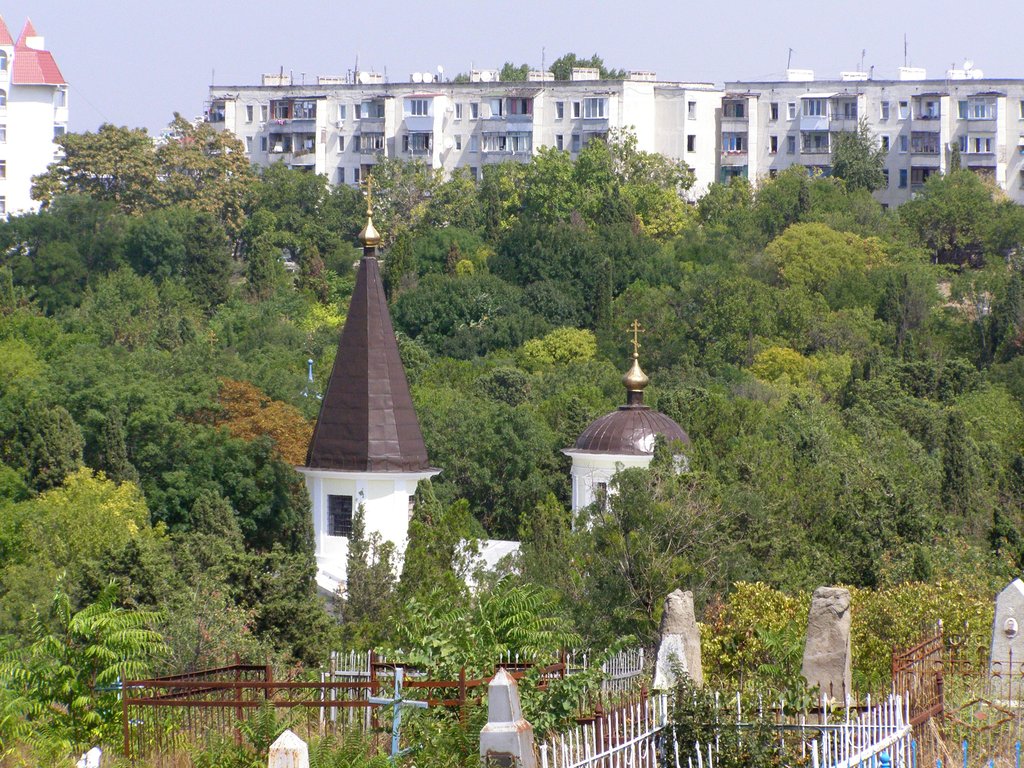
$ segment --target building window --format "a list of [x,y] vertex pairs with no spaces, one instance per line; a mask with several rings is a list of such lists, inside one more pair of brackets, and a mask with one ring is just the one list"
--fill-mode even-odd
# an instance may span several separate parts
[[528,132],[509,133],[509,148],[514,153],[528,153],[532,152],[532,133]]
[[789,120],[795,119],[797,115],[797,106],[795,102],[788,102],[787,105],[787,115]]
[[910,113],[909,102],[904,100],[898,101],[899,115],[899,120],[905,120],[910,117]]
[[463,104],[457,103],[454,108],[454,119],[457,121],[461,121],[463,117]]
[[571,151],[574,153],[578,153],[580,150],[581,141],[580,134],[572,134],[571,141]]
[[469,139],[469,151],[473,152],[477,152],[479,149],[479,141],[478,136],[472,135]]
[[507,111],[509,115],[527,116],[533,114],[533,98],[510,98],[508,101],[508,109]]
[[986,154],[992,152],[992,138],[986,137],[973,137],[972,144],[971,143],[973,153],[982,153]]
[[261,122],[267,122],[269,114],[269,106],[265,104],[260,105],[260,118]]
[[564,108],[565,104],[564,101],[555,101],[555,117],[558,121],[564,119]]
[[343,153],[345,150],[345,136],[339,136],[338,139],[339,144],[338,151]]
[[5,90],[0,89],[0,108],[5,108],[7,103],[7,94]]
[[908,180],[908,173],[906,169],[899,169],[899,188],[906,188]]
[[584,119],[599,119],[607,117],[607,110],[608,100],[604,98],[588,98],[584,100]]
[[1019,171],[1019,187],[1020,189],[1024,189],[1024,170]]
[[403,151],[408,153],[417,154],[425,154],[430,152],[432,144],[432,133],[417,132],[403,135]]
[[882,135],[880,138],[881,146],[881,150],[884,152],[890,152],[890,137],[887,135]]
[[890,173],[888,168],[884,168],[882,171],[884,179],[884,187],[888,188],[890,184]]
[[[54,125],[54,139],[55,141],[66,134],[66,126],[60,125]],[[3,135],[0,139],[0,143],[4,143],[6,140],[6,130],[4,126],[3,131]]]
[[827,116],[827,103],[826,99],[820,98],[806,98],[802,100],[803,106],[803,116],[808,117],[822,117]]
[[792,155],[796,153],[796,135],[788,135],[787,138],[787,154]]
[[490,116],[495,118],[500,117],[504,114],[503,105],[503,100],[500,98],[494,98],[489,100]]
[[696,119],[697,111],[697,101],[687,101],[687,118],[691,120]]
[[356,104],[355,109],[354,116],[355,120],[361,120],[363,113],[363,104]]
[[462,149],[462,136],[457,134],[454,138],[454,147],[457,151]]
[[696,135],[692,134],[688,134],[686,141],[686,152],[695,152],[696,140]]
[[961,135],[958,140],[959,151],[962,153],[966,153],[968,150],[968,137],[965,135]]
[[338,122],[344,122],[347,118],[347,104],[338,104]]
[[479,103],[473,101],[470,105],[470,119],[478,119],[479,115]]
[[905,135],[899,135],[898,150],[901,153],[906,153],[908,150],[908,137]]
[[886,121],[890,119],[890,101],[882,101],[880,104],[880,118],[882,121]]
[[345,184],[345,167],[338,167],[338,184]]
[[353,170],[353,183],[358,185],[361,180],[361,171],[359,167],[355,167]]
[[254,105],[246,105],[246,122],[251,124],[254,120]]
[[245,139],[246,152],[250,154],[252,153],[253,143],[253,136],[246,136]]
[[508,137],[504,134],[484,134],[483,152],[505,152],[508,148]]
[[[6,124],[0,124],[0,143],[6,143],[7,139],[6,132]],[[57,128],[63,128],[63,126],[56,126],[55,129],[55,135]]]
[[55,107],[63,107],[67,106],[67,91],[63,88],[59,88],[55,94]]
[[0,160],[0,179],[6,179],[6,160]]
[[725,153],[741,153],[746,151],[746,134],[740,133],[723,133],[722,138],[722,151]]
[[328,535],[333,536],[349,537],[352,531],[353,496],[328,495]]
[[469,168],[471,177],[475,180],[479,180],[479,172],[477,167],[473,166]]
[[6,215],[6,197],[1,195],[0,196],[0,215]]
[[744,118],[745,114],[745,102],[741,101],[726,101],[723,105],[723,116],[726,118]]
[[5,51],[0,51],[0,71],[7,71],[8,67],[8,57]]
[[564,139],[563,134],[556,134],[555,139],[556,149],[560,150],[564,150]]
[[406,99],[406,114],[414,116],[428,116],[429,112],[429,99]]
[[266,136],[260,136],[260,148],[261,152],[267,152],[268,146],[268,140]]
[[776,154],[778,151],[778,136],[774,135],[769,137],[769,152],[772,154]]
[[772,102],[770,105],[770,120],[775,121],[779,120],[779,104],[776,102]]
[[581,114],[581,102],[575,101],[572,104],[572,118],[580,118]]

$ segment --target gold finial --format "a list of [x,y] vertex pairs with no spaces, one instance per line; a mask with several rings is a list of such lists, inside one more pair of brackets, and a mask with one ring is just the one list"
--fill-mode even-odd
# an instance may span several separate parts
[[632,364],[629,370],[623,377],[623,383],[627,390],[627,405],[643,405],[643,391],[649,383],[649,378],[641,369],[638,361],[640,344],[638,337],[644,330],[635,318],[630,327],[633,347]]
[[368,175],[366,183],[367,191],[367,220],[366,224],[359,234],[359,238],[364,247],[364,254],[372,254],[373,250],[380,244],[381,238],[372,221],[372,175]]

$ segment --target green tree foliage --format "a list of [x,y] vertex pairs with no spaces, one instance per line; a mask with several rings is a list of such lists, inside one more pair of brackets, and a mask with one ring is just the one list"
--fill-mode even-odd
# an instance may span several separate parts
[[572,68],[593,68],[599,70],[600,79],[605,80],[623,79],[626,75],[625,70],[606,68],[603,59],[596,54],[588,58],[582,58],[573,53],[566,53],[554,61],[549,68],[556,80],[571,80]]
[[15,706],[25,713],[29,724],[53,758],[75,750],[84,750],[98,743],[115,743],[120,731],[117,715],[120,709],[117,685],[118,681],[146,678],[166,648],[160,636],[153,628],[158,617],[152,612],[126,610],[116,606],[116,586],[111,584],[101,592],[96,602],[76,611],[61,585],[52,597],[53,630],[40,615],[34,623],[30,643],[22,649],[8,652],[0,659],[0,678],[17,699]]
[[856,131],[846,131],[835,134],[832,158],[832,171],[834,176],[843,180],[849,189],[863,189],[869,191],[874,191],[884,186],[885,182],[884,168],[885,154],[868,125],[867,118],[862,118]]
[[986,238],[992,225],[995,207],[991,188],[976,174],[968,170],[960,170],[945,176],[936,174],[929,178],[921,192],[912,200],[900,208],[899,217],[930,250],[936,263],[975,266],[983,263],[986,249]]
[[500,71],[498,79],[502,82],[517,82],[526,81],[529,73],[529,66],[526,64],[516,65],[511,62],[505,62]]

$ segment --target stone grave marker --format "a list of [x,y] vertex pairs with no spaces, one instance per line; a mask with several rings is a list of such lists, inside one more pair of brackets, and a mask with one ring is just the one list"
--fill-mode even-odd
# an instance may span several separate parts
[[822,695],[842,702],[851,692],[851,631],[850,592],[844,588],[819,587],[813,593],[810,607],[805,647],[801,672],[809,686],[818,686]]
[[683,671],[699,688],[703,682],[700,636],[695,616],[692,592],[677,589],[666,598],[659,632],[660,637],[656,660],[653,686],[653,690],[668,690],[674,688],[677,682],[677,671]]
[[499,766],[503,768],[536,768],[537,764],[534,748],[533,727],[523,717],[517,682],[503,667],[497,673],[488,684],[488,720],[480,735],[480,756],[482,766]]
[[1024,678],[1021,673],[1024,668],[1024,598],[1024,581],[1018,578],[1014,580],[997,595],[991,641],[989,670],[994,696],[1018,700],[1024,698]]

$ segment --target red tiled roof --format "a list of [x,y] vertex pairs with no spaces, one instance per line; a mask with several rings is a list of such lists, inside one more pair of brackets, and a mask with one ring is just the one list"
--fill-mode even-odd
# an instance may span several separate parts
[[13,45],[14,43],[9,30],[1,16],[0,18],[0,45]]
[[27,37],[39,36],[30,18],[27,18],[17,44],[20,45],[24,44]]
[[22,85],[36,85],[40,84],[55,85],[62,85],[66,83],[51,53],[47,51],[40,51],[17,45],[14,55],[14,62],[11,83]]
[[[27,44],[27,38],[38,36],[35,28],[30,19],[28,19],[16,44],[15,49],[11,83],[18,85],[62,85],[66,83],[52,54],[48,51],[29,48]],[[5,26],[2,31],[7,31]]]

